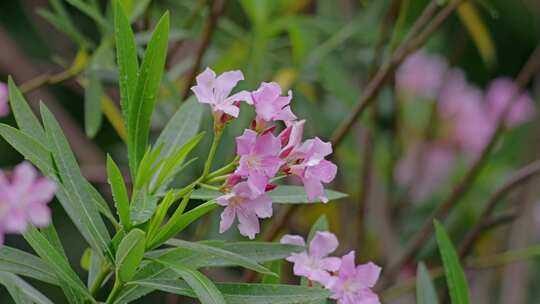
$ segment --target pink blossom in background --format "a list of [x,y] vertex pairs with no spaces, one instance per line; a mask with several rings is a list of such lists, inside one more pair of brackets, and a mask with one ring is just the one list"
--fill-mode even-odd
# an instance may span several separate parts
[[292,98],[292,91],[289,91],[287,96],[281,96],[281,88],[278,83],[273,82],[267,83],[263,82],[257,90],[252,93],[252,100],[256,113],[257,113],[256,120],[258,126],[264,125],[264,122],[279,121],[277,120],[288,121],[293,121],[297,117],[293,114],[289,104]]
[[444,79],[447,68],[446,60],[442,56],[428,54],[423,50],[419,50],[405,59],[396,72],[396,87],[398,92],[406,96],[406,97],[430,99],[434,100],[437,96]]
[[256,192],[263,193],[270,178],[274,177],[284,162],[278,157],[281,149],[281,144],[279,139],[269,132],[259,135],[253,130],[246,129],[242,135],[236,138],[237,149],[237,153],[240,157],[239,165],[234,174],[248,178],[248,185]]
[[8,100],[8,88],[6,84],[0,82],[0,117],[3,117],[9,115],[10,111]]
[[312,201],[318,198],[323,202],[329,202],[324,191],[323,183],[329,183],[335,178],[337,171],[337,166],[324,158],[332,153],[332,147],[330,143],[321,141],[317,136],[316,138],[307,140],[300,146],[292,152],[289,158],[289,172],[299,177],[303,183],[308,199]]
[[481,90],[475,86],[471,85],[467,82],[464,74],[461,69],[454,68],[448,71],[444,84],[441,88],[439,96],[439,112],[442,118],[453,118],[462,113],[467,111],[470,104],[476,104],[481,105],[483,100],[483,94]]
[[485,107],[479,103],[468,103],[470,104],[465,104],[459,116],[457,116],[454,122],[453,130],[455,139],[461,149],[470,156],[475,156],[482,151],[488,142],[496,127],[493,120],[490,119]]
[[210,104],[215,118],[220,120],[224,113],[236,118],[239,114],[239,101],[244,101],[248,103],[252,103],[250,93],[246,91],[242,91],[231,96],[229,96],[232,90],[240,80],[244,79],[243,75],[241,71],[233,71],[225,72],[217,77],[214,71],[207,67],[203,72],[196,77],[197,85],[193,86],[191,89],[200,103]]
[[408,150],[405,156],[397,163],[395,174],[397,183],[403,187],[410,187],[410,194],[412,199],[416,202],[422,202],[429,198],[438,187],[443,184],[445,180],[449,177],[455,158],[455,153],[452,148],[446,145],[434,143],[434,144],[413,145]]
[[379,277],[381,270],[381,268],[373,263],[362,264],[357,266],[355,264],[355,253],[353,251],[341,258],[341,264],[337,277],[333,277],[326,286],[329,289],[333,292],[332,298],[337,300],[337,304],[379,304],[380,301],[377,295],[371,289],[376,283]]
[[253,191],[251,187],[245,182],[240,182],[233,187],[231,192],[217,198],[217,204],[226,207],[221,214],[220,229],[220,233],[227,231],[231,226],[235,219],[238,218],[238,228],[241,234],[251,239],[260,231],[259,218],[268,218],[272,216],[272,202],[270,197],[265,193],[261,194]]
[[28,162],[23,162],[16,167],[10,181],[4,172],[0,172],[0,240],[3,244],[3,236],[7,233],[14,233],[21,234],[25,232],[29,223],[38,227],[44,227],[50,224],[51,220],[51,212],[47,204],[53,199],[56,189],[56,184],[45,177],[38,177],[37,171]]
[[518,87],[510,78],[504,77],[500,77],[491,82],[487,90],[485,97],[490,118],[495,121],[498,119],[499,115],[503,114],[510,101],[513,104],[506,115],[506,124],[509,126],[515,126],[531,119],[535,112],[534,104],[530,96],[526,93],[517,94]]
[[[336,257],[328,257],[329,254],[336,250],[339,243],[335,235],[329,232],[322,232],[318,231],[315,235],[309,245],[308,251],[297,253],[292,253],[287,259],[287,261],[294,263],[293,271],[296,276],[303,276],[311,280],[325,285],[329,283],[331,279],[331,275],[329,272],[337,271],[340,266],[341,260]],[[279,241],[283,244],[289,244],[301,246],[305,246],[305,242],[303,238],[299,236],[290,235],[286,235]]]

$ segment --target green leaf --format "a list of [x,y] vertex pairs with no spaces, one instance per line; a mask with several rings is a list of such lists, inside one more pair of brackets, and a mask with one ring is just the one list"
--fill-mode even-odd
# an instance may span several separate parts
[[[276,274],[254,261],[241,255],[222,249],[212,246],[205,245],[198,243],[189,242],[177,239],[172,239],[167,242],[168,245],[176,246],[179,249],[184,250],[191,251],[197,254],[207,254],[214,257],[222,259],[234,265],[241,266],[245,268],[253,270],[260,273],[276,276]],[[168,260],[165,256],[159,261],[165,261],[171,264],[175,264],[175,260]]]
[[29,105],[16,85],[10,76],[8,79],[8,86],[10,105],[20,130],[41,143],[46,147],[46,139],[45,134],[41,125],[37,118],[32,111]]
[[283,260],[274,260],[276,261],[267,262],[266,265],[271,271],[277,274],[277,276],[263,275],[261,281],[261,283],[266,284],[279,284],[281,280],[281,272],[283,265]]
[[88,191],[97,207],[98,211],[103,215],[112,223],[114,227],[118,229],[119,228],[119,224],[116,219],[113,215],[109,206],[97,189],[93,186],[90,182],[86,181]]
[[208,278],[198,271],[174,263],[170,263],[163,261],[157,260],[161,263],[169,267],[179,274],[192,289],[201,303],[210,304],[226,304],[225,300],[223,296],[214,284]]
[[124,179],[120,170],[112,158],[108,154],[107,159],[107,163],[108,181],[111,187],[112,193],[114,200],[116,208],[120,221],[125,230],[129,230],[131,226],[130,214],[129,205],[129,200],[128,193],[126,188]]
[[[311,304],[328,298],[332,293],[326,289],[291,285],[269,284],[222,283],[216,283],[218,289],[223,295],[227,303],[232,304]],[[135,281],[130,283],[159,290],[166,292],[193,297],[196,295],[191,287],[183,281],[166,279],[147,280]]]
[[57,194],[64,208],[74,223],[85,238],[94,249],[101,254],[105,252],[112,259],[113,256],[108,247],[111,240],[105,225],[99,214],[97,207],[93,202],[92,194],[88,190],[87,182],[82,175],[80,169],[68,143],[58,123],[52,114],[42,103],[41,108],[42,117],[47,135],[47,139],[55,161],[62,184],[59,188]]
[[60,282],[60,286],[67,288],[72,291],[76,292],[80,299],[91,298],[89,293],[80,279],[71,267],[65,256],[58,251],[57,247],[52,244],[34,227],[30,227],[24,234],[24,237],[36,253],[51,267],[52,271]]
[[417,270],[416,287],[416,304],[438,304],[439,302],[437,296],[437,294],[430,275],[428,270],[423,262],[419,262]]
[[159,198],[157,196],[150,194],[146,188],[143,188],[136,191],[132,199],[132,202],[130,210],[130,214],[131,220],[135,226],[147,222],[153,215],[157,207],[157,202]]
[[81,47],[86,46],[90,46],[93,44],[80,32],[79,32],[72,22],[70,17],[61,0],[49,0],[49,2],[53,8],[55,12],[54,14],[48,11],[44,10],[38,10],[38,14],[39,14],[52,24],[55,28],[61,32],[65,33],[70,39],[77,43]]
[[444,228],[437,220],[434,221],[436,238],[443,264],[447,283],[449,290],[451,302],[453,304],[468,304],[470,299],[468,286],[464,272],[455,249]]
[[116,255],[116,270],[117,278],[122,282],[129,282],[134,275],[143,258],[145,249],[145,233],[139,229],[134,229],[126,235],[122,240],[118,248]]
[[172,153],[177,147],[183,146],[198,133],[203,115],[204,108],[202,104],[198,103],[193,95],[181,106],[167,124],[156,141],[155,146],[159,146],[164,145],[160,156],[166,157]]
[[134,34],[120,1],[115,1],[114,6],[115,42],[116,40],[117,59],[119,74],[120,95],[122,112],[125,124],[128,126],[128,118],[129,108],[132,103],[132,99],[135,93],[137,83],[138,63]]
[[218,206],[214,201],[208,201],[185,213],[180,215],[176,218],[172,217],[169,221],[160,231],[154,239],[150,242],[149,248],[154,248],[158,246],[174,236],[181,231],[190,224],[204,215],[214,209]]
[[16,304],[52,304],[54,303],[32,286],[17,276],[10,273],[0,272],[0,284],[4,285],[14,300]]
[[101,126],[103,118],[103,113],[101,109],[102,98],[104,94],[104,91],[99,74],[99,70],[110,57],[112,52],[108,40],[104,40],[93,54],[88,67],[86,70],[87,78],[88,83],[85,90],[85,130],[87,135],[91,138],[95,137]]
[[32,278],[55,285],[59,284],[57,279],[54,275],[49,265],[38,257],[15,248],[4,245],[0,249],[0,271],[4,272],[8,272]]
[[96,8],[88,4],[81,0],[64,0],[67,2],[78,9],[96,22],[96,24],[105,29],[110,29],[110,26],[108,22]]
[[329,224],[326,215],[322,214],[312,226],[308,235],[307,243],[310,243],[313,238],[314,237],[316,232],[323,231],[329,231]]
[[38,167],[43,173],[49,176],[54,176],[54,171],[51,153],[40,143],[25,133],[8,125],[0,124],[0,134],[5,140],[28,160]]
[[[320,200],[316,200],[312,202],[309,201],[303,187],[299,186],[295,186],[280,185],[276,189],[269,192],[268,193],[272,199],[273,203],[294,204],[300,204],[309,203],[320,202]],[[192,193],[192,199],[209,200],[214,199],[223,194],[219,192],[206,189],[198,189]],[[329,190],[325,190],[326,195],[330,201],[340,199],[346,197],[347,195],[343,193],[335,191]]]
[[168,42],[169,20],[169,14],[165,13],[156,26],[155,30],[149,43],[139,71],[139,76],[133,97],[130,101],[128,119],[128,157],[133,176],[137,176],[136,171],[148,144],[149,131],[151,119],[158,93],[165,64]]

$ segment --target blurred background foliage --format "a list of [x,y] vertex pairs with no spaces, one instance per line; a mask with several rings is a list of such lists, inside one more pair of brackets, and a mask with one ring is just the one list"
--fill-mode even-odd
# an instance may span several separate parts
[[[131,14],[141,47],[149,38],[148,32],[166,9],[171,12],[171,35],[166,77],[163,82],[152,124],[156,135],[185,97],[194,65],[198,71],[207,66],[219,72],[240,68],[245,76],[240,89],[254,90],[261,81],[278,81],[284,90],[294,90],[293,108],[298,117],[305,119],[307,136],[318,136],[327,140],[356,103],[374,70],[402,40],[429,1],[425,0],[163,0],[123,0]],[[117,80],[112,34],[112,14],[109,1],[87,0],[21,0],[0,2],[0,80],[5,81],[9,74],[29,92],[29,98],[34,103],[41,99],[60,116],[86,176],[108,195],[109,189],[105,179],[104,155],[109,152],[127,168],[127,155],[123,141],[125,134],[118,110]],[[275,218],[265,222],[268,226],[280,217],[287,216],[279,232],[305,233],[322,212],[329,217],[332,230],[337,233],[342,241],[340,252],[357,249],[362,260],[373,259],[384,266],[405,240],[409,239],[435,207],[448,195],[454,182],[460,181],[469,163],[461,159],[452,170],[452,178],[426,202],[394,205],[402,192],[393,181],[393,165],[402,155],[405,138],[397,138],[399,131],[422,120],[429,110],[427,104],[413,103],[405,105],[406,120],[398,120],[392,80],[384,86],[373,108],[366,113],[335,152],[340,171],[333,188],[351,194],[348,198],[334,204],[307,206],[293,212],[275,207]],[[483,88],[493,79],[503,75],[515,77],[540,39],[540,3],[536,0],[479,0],[460,7],[429,40],[425,47],[429,52],[443,55],[451,64],[464,70],[469,81]],[[475,222],[486,199],[509,174],[539,155],[537,120],[507,132],[469,192],[450,216],[447,227],[455,240],[460,240]],[[520,267],[472,272],[473,303],[492,303],[506,299],[511,294],[520,300],[511,303],[538,303],[540,278],[540,260],[530,260],[530,269]],[[519,227],[514,224],[502,226],[485,235],[475,247],[475,255],[493,253],[539,241],[540,226],[530,219]],[[85,248],[84,243],[56,201],[53,205],[54,223],[61,234],[72,263],[77,264]],[[365,162],[366,130],[372,130],[374,172],[365,215],[360,211],[359,202],[366,188],[361,175]],[[233,140],[249,122],[251,115],[244,115],[230,127],[217,155],[221,163],[230,159],[234,152]],[[233,233],[218,235],[216,213],[183,238],[239,238]],[[2,140],[0,164],[8,169],[22,158]],[[528,192],[517,192],[507,198],[508,202],[537,201],[538,187]],[[177,303],[175,297],[156,294],[139,302]],[[30,249],[20,237],[7,237],[7,243],[21,248]],[[433,240],[420,254],[428,260],[436,254]],[[539,78],[528,87],[536,102],[540,94]],[[239,273],[215,273],[218,280],[240,279]],[[204,160],[199,160],[183,174],[195,176]],[[390,19],[396,22],[380,45],[380,36]],[[52,289],[47,294],[61,302],[60,290]],[[522,206],[525,216],[532,218],[532,207]],[[4,290],[0,290],[1,303],[10,303]],[[211,129],[211,119],[208,114],[203,128]],[[405,295],[395,303],[411,301]],[[400,275],[404,280],[409,274],[403,270]],[[199,150],[193,156],[206,155]],[[449,1],[438,1],[442,7]],[[526,235],[516,241],[515,235]]]

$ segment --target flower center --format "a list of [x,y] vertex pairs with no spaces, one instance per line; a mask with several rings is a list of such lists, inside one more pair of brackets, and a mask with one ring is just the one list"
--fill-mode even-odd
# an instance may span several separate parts
[[249,155],[247,159],[247,163],[249,168],[256,168],[260,166],[259,160],[256,155],[252,154],[250,155]]
[[243,198],[238,196],[234,196],[234,197],[230,199],[229,204],[231,206],[237,206],[243,203],[244,201],[244,199]]

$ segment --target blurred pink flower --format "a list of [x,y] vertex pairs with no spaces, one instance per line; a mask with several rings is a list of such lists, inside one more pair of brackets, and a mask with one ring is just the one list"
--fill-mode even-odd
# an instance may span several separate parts
[[500,77],[491,82],[488,88],[485,96],[488,109],[489,115],[492,120],[496,121],[511,101],[513,104],[506,115],[506,124],[509,126],[514,126],[525,122],[531,119],[534,114],[535,110],[533,102],[527,93],[521,93],[517,94],[518,87],[510,78],[504,77]]
[[495,126],[494,121],[490,119],[486,110],[481,103],[469,103],[463,105],[462,110],[459,115],[455,118],[453,127],[455,140],[463,151],[470,156],[475,156],[480,153],[488,142],[492,134],[495,130]]
[[296,116],[293,114],[289,104],[292,98],[292,93],[289,89],[288,96],[281,96],[281,88],[278,83],[273,82],[267,83],[263,82],[257,90],[252,93],[252,101],[257,114],[256,123],[259,128],[264,128],[264,122],[276,121],[280,120],[285,121],[291,121],[296,119]]
[[14,233],[21,234],[25,232],[29,223],[39,227],[44,227],[50,224],[51,220],[51,212],[47,204],[53,199],[56,188],[56,184],[45,177],[38,177],[37,172],[29,163],[23,162],[14,169],[13,175],[10,182],[3,172],[0,171],[0,243],[3,243],[3,237],[5,233]]
[[8,100],[8,88],[6,84],[0,82],[0,117],[3,117],[9,115],[10,111]]
[[272,216],[272,202],[270,197],[265,193],[261,194],[253,191],[246,182],[240,182],[233,187],[231,192],[216,198],[217,204],[226,207],[221,214],[220,233],[227,231],[230,228],[236,217],[238,218],[238,228],[241,234],[253,239],[260,230],[258,218],[268,218]]
[[241,71],[233,71],[225,72],[217,77],[214,71],[207,67],[203,72],[196,77],[197,84],[191,88],[200,103],[210,104],[216,120],[221,120],[223,114],[226,114],[236,118],[239,114],[239,101],[245,101],[251,104],[251,94],[246,91],[242,91],[231,96],[229,96],[232,90],[240,80],[244,79],[243,75]]
[[237,148],[237,153],[240,157],[239,166],[235,172],[236,175],[248,178],[248,183],[252,190],[259,193],[263,193],[270,178],[274,177],[283,163],[284,163],[279,157],[281,146],[280,140],[271,133],[267,132],[259,136],[255,131],[246,129],[242,135],[236,138]]
[[441,144],[418,144],[412,146],[408,150],[404,158],[401,159],[396,166],[395,174],[397,183],[403,187],[410,187],[411,197],[415,202],[421,202],[429,198],[432,194],[449,176],[454,161],[455,153],[451,148]]
[[483,98],[482,91],[478,88],[468,83],[462,70],[455,68],[448,71],[446,78],[439,95],[439,113],[444,118],[453,118],[468,110],[467,106],[470,104],[476,104],[481,105]]
[[[318,231],[315,235],[309,245],[308,251],[297,253],[293,253],[286,260],[295,264],[293,270],[295,275],[305,277],[312,281],[318,282],[324,285],[328,284],[331,279],[331,275],[329,272],[337,271],[340,266],[341,260],[336,257],[328,257],[329,254],[336,250],[339,243],[335,235],[329,232],[322,232]],[[301,246],[305,246],[305,242],[303,238],[299,236],[290,235],[286,235],[279,241],[283,244],[289,244]]]
[[324,191],[323,183],[329,183],[335,178],[337,171],[337,166],[324,158],[332,153],[332,148],[331,143],[321,141],[318,137],[307,140],[290,154],[288,161],[290,162],[289,169],[290,173],[299,177],[302,181],[309,200],[313,200],[317,198],[326,203],[328,200]]
[[332,298],[337,300],[337,304],[379,304],[380,302],[378,296],[371,289],[376,283],[379,277],[381,270],[381,268],[373,263],[369,263],[356,266],[355,263],[355,254],[353,250],[342,258],[338,276],[334,278],[325,286],[333,292]]
[[405,59],[396,72],[396,86],[399,93],[403,94],[407,97],[415,97],[434,100],[437,96],[444,79],[447,68],[446,60],[442,56],[428,54],[423,50],[419,50]]

